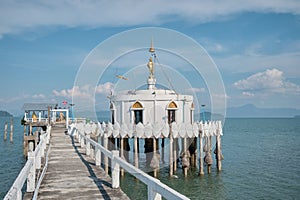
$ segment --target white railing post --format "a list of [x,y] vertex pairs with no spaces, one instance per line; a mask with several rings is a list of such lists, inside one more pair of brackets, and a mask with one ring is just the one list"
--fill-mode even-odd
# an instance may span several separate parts
[[35,170],[36,172],[35,165],[36,167],[35,160],[35,153],[34,151],[30,151],[29,153],[28,151],[28,160],[31,159],[32,161],[32,165],[30,169],[30,171],[27,178],[27,190],[25,191],[29,192],[33,192],[35,189]]
[[40,143],[42,143],[41,146],[41,150],[40,148],[41,154],[40,153],[41,157],[45,158],[44,157],[45,143],[45,138],[44,140],[45,136],[43,132],[40,136]]
[[90,147],[91,146],[89,140],[87,139],[90,139],[90,134],[87,134],[86,137],[87,137],[86,144],[86,155],[89,156],[91,154]]
[[[104,155],[104,161],[105,169],[105,173],[108,174],[108,170],[109,168],[108,164],[109,164],[108,160],[108,156],[106,155]],[[108,137],[106,133],[104,133],[103,141],[104,140],[103,142],[104,144],[104,147],[107,151],[108,149]]]
[[80,145],[82,149],[84,146],[85,141],[83,140],[85,140],[83,136],[81,136],[80,139]]
[[47,131],[47,135],[46,144],[49,144],[50,142],[50,138],[51,126],[47,126],[47,130],[45,131]]
[[17,200],[22,200],[22,193],[21,189],[17,189]]
[[151,185],[151,183],[149,183],[148,186],[148,200],[161,200],[162,198],[160,194],[154,191]]
[[41,169],[41,146],[40,144],[38,148],[36,148],[35,152],[36,150],[35,155],[36,155],[35,162],[36,166],[34,167],[37,169]]
[[112,188],[119,188],[120,184],[120,179],[119,181],[120,175],[120,167],[118,163],[117,161],[116,163],[115,157],[119,157],[119,151],[115,150],[113,150],[112,153],[113,154],[112,159],[112,174],[111,172],[112,180]]
[[101,152],[99,148],[95,146],[95,152],[96,150],[95,157],[96,166],[100,166],[101,164]]

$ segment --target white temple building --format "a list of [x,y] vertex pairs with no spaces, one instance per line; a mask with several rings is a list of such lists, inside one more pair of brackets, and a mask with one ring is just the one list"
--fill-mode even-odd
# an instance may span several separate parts
[[155,59],[156,57],[154,47],[153,49],[153,42],[149,50],[151,56],[147,65],[149,69],[149,73],[148,80],[145,76],[145,81],[147,80],[147,89],[138,90],[130,91],[123,91],[110,97],[110,106],[112,117],[111,116],[112,123],[117,122],[121,124],[123,123],[130,124],[138,124],[140,121],[142,124],[169,123],[175,122],[180,123],[187,123],[192,124],[193,122],[194,109],[193,96],[187,95],[179,94],[172,90],[164,89],[160,89],[156,88],[156,80],[154,75]]

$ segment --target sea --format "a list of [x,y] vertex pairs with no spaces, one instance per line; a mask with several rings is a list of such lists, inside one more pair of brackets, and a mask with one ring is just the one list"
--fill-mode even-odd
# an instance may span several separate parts
[[[205,176],[198,176],[198,170],[194,169],[190,170],[187,177],[183,177],[182,170],[178,169],[173,177],[169,177],[167,168],[160,169],[159,178],[162,182],[181,193],[192,199],[285,199],[300,199],[300,118],[227,118],[224,124],[224,135],[222,138],[222,151],[224,158],[221,172],[216,171],[215,162],[210,175],[205,172]],[[9,128],[7,141],[3,140],[5,122],[10,122],[9,118],[2,117],[0,120],[0,198],[3,198],[13,183],[25,162],[23,155],[23,128],[20,123],[21,118],[14,117],[14,136],[12,144],[9,140]],[[147,187],[140,181],[127,174],[121,178],[121,189],[132,199],[147,199]]]

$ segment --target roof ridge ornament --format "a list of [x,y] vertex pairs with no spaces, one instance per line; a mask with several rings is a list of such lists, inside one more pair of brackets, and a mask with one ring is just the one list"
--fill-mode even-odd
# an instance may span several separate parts
[[151,54],[151,55],[147,64],[147,66],[149,70],[148,85],[148,89],[155,89],[155,83],[156,81],[154,75],[154,66],[155,68],[154,63],[156,57],[155,52],[155,51],[153,43],[153,39],[152,37],[150,46],[149,51]]

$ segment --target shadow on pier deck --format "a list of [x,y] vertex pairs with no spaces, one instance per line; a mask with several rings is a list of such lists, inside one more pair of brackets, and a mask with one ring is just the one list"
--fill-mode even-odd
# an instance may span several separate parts
[[105,174],[104,170],[95,166],[94,162],[87,156],[85,154],[84,150],[80,148],[80,145],[73,140],[70,136],[65,133],[65,127],[59,126],[53,126],[51,133],[51,148],[49,158],[49,165],[41,186],[39,190],[38,199],[129,199],[124,192],[119,189],[113,189],[111,186],[111,178]]

